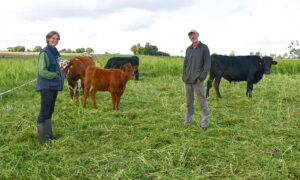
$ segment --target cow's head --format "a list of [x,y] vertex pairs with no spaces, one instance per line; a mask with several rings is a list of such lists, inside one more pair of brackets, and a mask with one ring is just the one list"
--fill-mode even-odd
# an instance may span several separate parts
[[129,79],[133,80],[135,77],[133,72],[134,72],[132,65],[129,63],[124,65],[123,65],[119,68],[123,71],[126,72],[129,77]]
[[64,76],[66,76],[63,72],[64,70],[67,66],[69,62],[67,60],[63,60],[59,62],[60,68],[61,68],[61,72],[62,72]]
[[267,57],[263,57],[259,62],[259,64],[261,64],[263,68],[265,74],[270,74],[270,70],[272,65],[276,65],[277,63],[277,61],[273,61],[272,57],[271,57],[265,56]]
[[67,66],[64,68],[63,67],[62,73],[64,76],[65,78],[67,76],[69,72],[69,68],[73,68],[71,67],[74,66],[72,62],[68,62]]

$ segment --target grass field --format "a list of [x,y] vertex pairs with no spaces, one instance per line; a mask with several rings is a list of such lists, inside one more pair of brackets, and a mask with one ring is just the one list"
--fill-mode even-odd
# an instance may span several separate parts
[[[265,75],[261,81],[254,86],[252,99],[246,98],[246,82],[230,83],[222,79],[220,89],[223,99],[218,99],[212,87],[208,102],[210,110],[210,128],[206,131],[201,131],[201,115],[200,108],[196,106],[193,122],[188,127],[182,128],[185,109],[185,94],[184,85],[181,79],[183,58],[169,58],[140,56],[140,81],[129,81],[125,92],[121,99],[119,111],[113,112],[109,92],[98,92],[96,96],[98,109],[93,109],[91,99],[87,99],[87,109],[81,109],[83,98],[71,101],[66,85],[64,91],[59,93],[53,118],[53,129],[55,134],[64,136],[56,141],[50,141],[44,146],[40,146],[37,140],[36,122],[40,107],[40,95],[34,90],[35,82],[7,94],[0,96],[0,179],[218,179],[222,178],[239,179],[300,179],[300,73],[300,60],[278,60],[279,64],[271,68],[272,75]],[[37,60],[35,56],[24,58],[2,57],[0,56],[0,93],[36,78]],[[96,65],[103,67],[110,55],[95,55]]]

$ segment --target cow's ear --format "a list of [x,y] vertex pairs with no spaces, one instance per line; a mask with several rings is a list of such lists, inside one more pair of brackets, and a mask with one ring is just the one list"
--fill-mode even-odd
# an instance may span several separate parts
[[133,66],[133,70],[136,71],[138,70],[138,66]]
[[121,70],[126,71],[125,67],[124,66],[123,64],[120,68]]
[[272,64],[275,65],[277,64],[277,61],[272,61]]

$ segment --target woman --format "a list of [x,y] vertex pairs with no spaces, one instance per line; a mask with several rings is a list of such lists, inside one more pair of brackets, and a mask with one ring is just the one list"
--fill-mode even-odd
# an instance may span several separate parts
[[57,140],[61,136],[54,136],[52,130],[52,123],[51,121],[54,110],[55,103],[57,96],[58,91],[62,91],[63,87],[64,79],[59,66],[58,59],[60,55],[56,48],[57,44],[60,39],[60,35],[55,31],[50,31],[46,36],[47,46],[41,50],[38,60],[39,61],[38,66],[37,82],[36,87],[36,91],[39,91],[41,95],[41,104],[40,111],[37,122],[37,127],[38,139],[41,145],[45,144],[48,138],[52,140]]

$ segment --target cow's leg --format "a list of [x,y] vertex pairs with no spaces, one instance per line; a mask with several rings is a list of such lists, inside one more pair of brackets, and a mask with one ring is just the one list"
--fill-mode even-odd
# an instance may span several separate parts
[[212,87],[212,83],[215,77],[215,75],[211,73],[210,74],[209,78],[207,82],[207,86],[206,97],[209,97],[209,89]]
[[93,105],[94,108],[97,109],[96,100],[95,98],[97,90],[94,88],[93,88],[91,96],[92,97]]
[[219,87],[222,76],[217,76],[215,79],[214,83],[214,87],[218,97],[221,98],[220,92],[219,91]]
[[90,88],[90,84],[86,84],[84,91],[84,99],[82,107],[85,108],[86,106],[86,99],[89,93]]
[[82,82],[79,78],[77,81],[76,97],[76,99],[78,99],[81,87],[82,83]]
[[115,110],[116,98],[115,93],[113,92],[111,92],[112,104],[112,109]]
[[116,95],[116,109],[119,110],[119,106],[118,108],[119,105],[121,95],[120,97],[120,95]]
[[68,80],[68,86],[71,99],[72,101],[73,99],[74,91],[73,91],[75,87],[70,84]]
[[139,71],[137,70],[135,71],[134,72],[135,76],[135,80],[139,80]]
[[250,98],[252,97],[252,94],[251,93],[253,89],[253,84],[248,82],[247,83],[247,89],[246,96]]
[[81,87],[84,92],[84,79],[81,79]]

